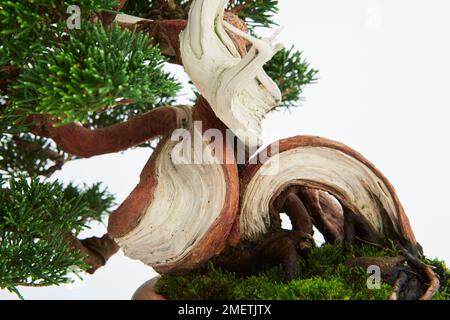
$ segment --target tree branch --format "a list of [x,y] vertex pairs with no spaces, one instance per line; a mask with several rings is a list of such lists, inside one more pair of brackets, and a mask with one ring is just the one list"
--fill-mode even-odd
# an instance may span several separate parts
[[[187,27],[187,20],[181,19],[159,20],[153,20],[141,18],[125,14],[117,14],[114,20],[123,28],[134,29],[136,26],[141,32],[146,33],[153,39],[153,44],[158,45],[162,54],[169,58],[169,62],[182,65],[182,62],[180,50],[180,41],[179,37],[181,32]],[[248,41],[227,30],[226,31],[234,43],[242,56],[247,52],[246,46],[249,44]],[[224,20],[247,33],[247,28],[246,24],[231,12],[225,12],[224,16]]]
[[69,235],[69,240],[71,245],[74,249],[78,249],[85,257],[85,262],[91,267],[87,272],[92,274],[99,268],[105,265],[109,258],[119,251],[119,247],[112,238],[110,238],[108,234],[104,234],[101,238],[93,237],[81,240],[77,239],[74,235]]
[[181,58],[179,36],[180,32],[186,27],[188,21],[179,19],[171,20],[150,20],[124,14],[117,14],[115,20],[122,28],[134,29],[136,27],[141,31],[148,34],[153,40],[153,45],[158,45],[163,55],[169,58],[169,62],[182,65]]
[[67,160],[63,154],[48,148],[45,148],[34,142],[25,140],[18,136],[14,136],[13,140],[18,148],[31,153],[38,153],[45,157],[49,160],[53,162],[54,164],[46,169],[39,171],[32,172],[35,170],[27,170],[30,175],[32,175],[32,173],[40,175],[47,177],[51,176],[54,172],[60,170]]
[[56,144],[65,152],[81,157],[89,158],[93,156],[122,151],[150,140],[166,134],[176,128],[182,127],[186,123],[189,116],[186,112],[186,108],[180,107],[159,107],[152,111],[132,119],[126,122],[117,124],[104,128],[91,130],[84,127],[78,123],[73,123],[61,126],[54,126],[55,122],[46,115],[35,115],[30,117],[28,121],[32,123],[31,132],[37,135],[53,139]]

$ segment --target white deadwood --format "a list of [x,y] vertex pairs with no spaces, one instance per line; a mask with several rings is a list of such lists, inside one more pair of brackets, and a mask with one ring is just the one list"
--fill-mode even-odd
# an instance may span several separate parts
[[[268,161],[261,165],[250,165],[243,174],[243,187],[241,199],[240,230],[242,239],[255,240],[262,236],[270,229],[270,205],[282,191],[291,186],[296,185],[309,187],[329,192],[333,195],[346,207],[365,218],[370,225],[378,234],[380,238],[391,237],[414,245],[416,241],[407,218],[391,184],[373,165],[358,153],[345,145],[319,137],[299,136],[280,141],[279,148],[279,153],[271,156]],[[273,175],[263,175],[264,169],[270,166],[279,168],[277,173]]]
[[[199,129],[192,125],[192,120],[187,125],[187,130],[179,131],[182,135],[167,136],[158,146],[151,156],[141,175],[141,181],[124,203],[110,217],[109,232],[128,257],[139,260],[161,271],[167,272],[193,269],[223,249],[237,209],[238,190],[237,185],[237,171],[230,170],[230,166],[221,164],[221,158],[216,157],[208,141],[202,138],[204,133],[199,131],[207,128]],[[202,148],[193,143],[194,139],[201,142]],[[202,163],[194,164],[195,159],[202,159]],[[191,152],[190,160],[185,156]]]
[[[123,237],[116,239],[126,255],[150,265],[158,265],[172,263],[182,259],[198,242],[204,236],[221,212],[224,204],[227,186],[224,171],[220,164],[204,165],[174,164],[171,159],[171,153],[174,147],[179,142],[174,142],[169,139],[164,141],[158,151],[154,173],[158,178],[158,183],[153,195],[154,199],[144,213],[139,225],[129,233]],[[211,199],[211,201],[200,201],[203,199]]]
[[[206,98],[217,117],[230,128],[237,137],[246,145],[253,148],[260,145],[261,129],[261,124],[266,114],[281,102],[281,94],[279,89],[272,79],[264,72],[263,67],[282,46],[275,42],[276,32],[272,38],[258,39],[252,37],[230,24],[224,21],[224,10],[229,0],[193,0],[191,7],[187,26],[180,36],[180,46],[183,63],[185,70],[201,94]],[[245,56],[241,57],[233,41],[228,34],[227,31],[249,41],[253,46]]]

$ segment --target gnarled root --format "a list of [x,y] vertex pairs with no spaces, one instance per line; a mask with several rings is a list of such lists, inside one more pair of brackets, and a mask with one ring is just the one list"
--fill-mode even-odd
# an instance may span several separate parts
[[235,272],[241,275],[250,275],[259,271],[262,271],[265,267],[281,265],[285,274],[285,280],[289,281],[295,278],[298,273],[298,260],[299,256],[306,257],[310,251],[315,245],[312,236],[300,231],[289,231],[286,230],[275,233],[268,234],[267,237],[259,242],[244,242],[235,247],[229,247],[221,254],[215,257],[211,260],[215,265],[223,269]]
[[439,289],[439,281],[436,275],[429,266],[425,265],[406,251],[402,250],[405,256],[391,257],[360,257],[347,261],[346,265],[349,267],[360,267],[367,268],[370,266],[379,266],[383,280],[393,285],[393,291],[388,300],[431,300],[436,291]]
[[400,244],[397,244],[400,249],[409,263],[417,269],[424,275],[428,282],[428,287],[425,292],[420,298],[420,300],[432,300],[433,296],[439,289],[440,285],[439,278],[436,274],[431,268],[431,267],[425,264],[412,254]]

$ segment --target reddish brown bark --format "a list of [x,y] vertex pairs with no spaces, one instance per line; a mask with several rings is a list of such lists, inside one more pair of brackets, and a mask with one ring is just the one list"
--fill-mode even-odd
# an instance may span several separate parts
[[[156,20],[154,21],[141,21],[136,24],[137,28],[152,37],[154,45],[158,45],[163,55],[169,58],[171,63],[182,64],[180,50],[179,33],[186,28],[187,22],[186,20]],[[121,24],[123,27],[134,28],[134,25]]]
[[268,233],[264,238],[256,242],[250,242],[244,241],[233,247],[229,247],[220,254],[211,260],[217,266],[225,270],[235,272],[241,275],[250,275],[262,270],[268,266],[272,266],[281,265],[285,273],[285,278],[287,281],[291,280],[297,275],[298,269],[298,260],[299,256],[306,257],[311,249],[315,246],[314,241],[311,235],[300,231],[295,231],[279,230],[281,231]]
[[[321,199],[320,195],[321,193],[319,190],[307,188],[301,188],[299,191],[299,195],[308,211],[310,213],[315,225],[319,231],[323,234],[325,240],[330,243],[334,243],[343,239],[343,229],[338,223],[334,223],[329,217],[337,217],[338,213],[334,211],[339,210],[335,207],[328,201],[322,196],[323,202],[326,201],[327,206],[328,210],[323,209],[320,200]],[[341,216],[342,220],[342,226],[343,224],[343,216]]]
[[292,224],[292,229],[296,231],[301,231],[308,234],[313,235],[313,227],[311,219],[303,203],[295,193],[290,193],[287,197],[285,205],[287,215],[289,216]]
[[301,200],[296,193],[297,188],[289,188],[278,197],[275,201],[274,206],[275,214],[279,214],[279,213],[284,211],[290,219],[292,226],[292,230],[297,231],[301,231],[307,234],[313,235],[313,225],[311,217],[308,211]]
[[100,238],[96,237],[89,238],[81,240],[72,235],[69,236],[70,245],[75,249],[80,251],[83,256],[85,256],[85,263],[89,265],[90,269],[86,271],[92,274],[99,268],[105,265],[109,258],[115,254],[119,249],[118,245],[115,242],[108,234],[106,234]]
[[[235,46],[238,50],[241,56],[244,56],[247,52],[247,47],[250,43],[245,39],[231,32],[227,29],[225,29],[225,30],[235,45]],[[231,12],[225,12],[224,16],[224,20],[231,24],[242,31],[247,33],[248,29],[247,24],[235,14]]]
[[326,192],[320,191],[319,194],[319,202],[324,218],[334,231],[334,234],[338,236],[334,240],[338,242],[342,240],[342,236],[344,228],[344,217],[343,208],[335,198]]
[[29,121],[33,124],[31,132],[37,135],[53,139],[58,146],[66,152],[77,156],[86,158],[98,155],[122,151],[163,135],[182,125],[183,121],[183,109],[174,107],[161,107],[125,122],[99,129],[88,129],[77,123],[73,123],[61,126],[54,126],[54,122],[50,117],[43,115],[37,115],[30,117]]

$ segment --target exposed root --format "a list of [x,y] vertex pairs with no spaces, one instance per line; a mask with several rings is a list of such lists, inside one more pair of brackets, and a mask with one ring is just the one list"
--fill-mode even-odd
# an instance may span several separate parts
[[289,217],[291,221],[292,225],[292,229],[295,231],[301,231],[307,234],[313,235],[313,226],[311,218],[306,208],[303,203],[295,193],[291,192],[287,196],[285,206],[286,213]]
[[325,192],[315,189],[305,187],[304,188],[300,188],[298,193],[304,204],[311,216],[317,229],[322,233],[326,241],[330,243],[335,243],[340,242],[343,238],[343,226],[344,224],[342,210],[339,206],[332,203],[330,199],[326,199]]
[[379,267],[384,280],[389,283],[393,283],[393,291],[388,300],[432,300],[434,295],[439,289],[439,278],[433,271],[431,267],[425,264],[413,255],[398,243],[398,246],[402,252],[403,256],[399,256],[394,258],[388,257],[361,257],[350,260],[345,264],[349,267],[367,267],[371,265],[375,265]]
[[399,300],[400,298],[400,293],[403,288],[407,282],[408,281],[408,277],[406,273],[404,272],[399,272],[399,275],[394,285],[394,289],[392,293],[389,298],[389,300]]
[[306,257],[311,249],[315,247],[314,240],[311,235],[305,233],[300,231],[282,231],[270,235],[265,239],[257,243],[244,242],[235,247],[230,247],[221,254],[213,258],[212,261],[215,265],[223,269],[235,272],[241,275],[250,275],[262,270],[266,267],[281,265],[285,274],[285,280],[289,281],[295,278],[298,273],[298,260],[299,256]]
[[432,300],[434,295],[439,289],[440,285],[438,276],[435,274],[429,266],[425,266],[423,270],[427,277],[430,282],[429,286],[427,290],[420,298],[420,300]]
[[422,272],[426,277],[429,282],[428,287],[424,294],[418,299],[422,300],[432,300],[435,293],[439,290],[440,286],[439,278],[429,265],[427,265],[414,256],[399,243],[397,245],[405,256],[408,262]]

